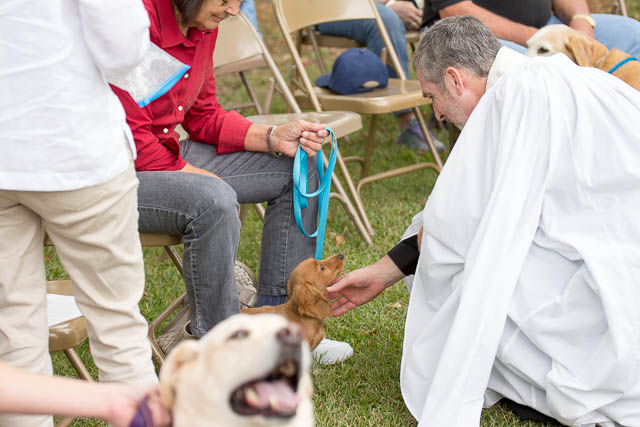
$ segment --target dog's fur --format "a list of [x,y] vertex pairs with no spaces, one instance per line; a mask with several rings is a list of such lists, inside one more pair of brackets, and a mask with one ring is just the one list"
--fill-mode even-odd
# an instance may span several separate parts
[[272,314],[253,316],[238,314],[220,323],[198,341],[192,340],[183,341],[169,354],[160,372],[160,390],[163,403],[172,410],[173,427],[201,427],[216,426],[223,427],[246,426],[313,427],[315,423],[311,399],[312,387],[309,371],[311,356],[300,327],[288,321],[284,317]]
[[313,350],[325,336],[323,325],[325,319],[331,315],[331,305],[327,298],[326,289],[343,270],[343,254],[338,254],[324,260],[307,259],[299,264],[292,272],[287,284],[288,298],[286,303],[276,306],[266,306],[255,308],[244,309],[243,313],[251,314],[266,313],[275,313],[283,315],[289,320],[298,324],[302,327],[304,336]]
[[[578,65],[598,68],[607,72],[622,60],[630,56],[630,55],[617,49],[608,50],[603,44],[565,25],[559,24],[544,27],[535,33],[527,42],[528,49],[527,56],[546,56],[562,52]],[[640,61],[629,61],[612,74],[636,89],[640,91]]]

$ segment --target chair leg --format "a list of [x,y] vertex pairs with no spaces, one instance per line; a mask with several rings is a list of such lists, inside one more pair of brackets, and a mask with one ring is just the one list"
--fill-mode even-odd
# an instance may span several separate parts
[[[343,205],[349,216],[367,244],[371,244],[372,242],[370,236],[371,232],[365,226],[363,220],[354,207],[353,204],[347,195],[340,181],[334,171],[332,175],[332,182],[335,191],[330,194],[339,200]],[[345,166],[340,153],[338,149],[336,162]],[[342,173],[345,177],[345,181],[353,187],[353,183],[352,183],[349,175]],[[326,168],[328,160],[322,151],[323,161]],[[362,207],[362,213],[366,219],[366,223],[368,224],[368,219]],[[362,206],[362,202],[356,199],[356,203],[360,203]],[[357,196],[354,190],[352,195]]]
[[426,139],[428,145],[435,162],[438,166],[439,170],[441,170],[443,166],[442,161],[437,150],[433,141],[428,131],[424,118],[421,113],[418,107],[415,107],[412,109],[421,130]]
[[262,115],[263,113],[262,107],[249,81],[246,76],[245,72],[241,71],[239,73],[243,84],[249,96],[258,115]]
[[[354,202],[361,219],[369,235],[373,235],[375,233],[367,216],[363,203],[347,169],[345,162],[340,152],[338,150],[336,162]],[[368,243],[370,243],[370,239],[367,235],[364,240]]]
[[74,348],[64,349],[64,352],[70,362],[78,374],[81,378],[90,382],[94,382],[93,378],[88,371],[86,367],[76,352]]
[[152,348],[152,354],[155,361],[161,366],[163,363],[166,356],[158,344],[156,337],[156,333],[159,329],[161,324],[173,313],[179,309],[182,305],[187,303],[187,294],[183,293],[179,298],[174,301],[155,319],[150,323],[148,335]]
[[365,149],[365,153],[364,162],[361,173],[361,178],[368,176],[371,159],[375,145],[375,130],[377,123],[377,115],[372,115],[369,127],[367,142]]

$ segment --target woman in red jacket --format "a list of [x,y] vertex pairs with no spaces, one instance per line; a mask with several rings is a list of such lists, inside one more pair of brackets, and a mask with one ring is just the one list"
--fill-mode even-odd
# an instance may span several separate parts
[[[324,125],[298,121],[275,127],[250,122],[234,111],[225,111],[217,101],[212,59],[220,21],[238,13],[240,0],[143,0],[151,21],[150,36],[152,41],[174,57],[191,67],[179,82],[167,93],[144,108],[139,108],[126,92],[114,88],[123,103],[137,146],[136,171],[140,182],[139,193],[140,231],[182,235],[185,246],[183,256],[185,281],[190,302],[191,321],[185,330],[199,338],[220,321],[238,311],[238,302],[234,279],[234,266],[240,231],[238,212],[239,203],[268,202],[262,236],[258,305],[283,303],[286,297],[286,284],[289,274],[298,263],[314,255],[315,239],[306,238],[297,228],[292,209],[292,159],[299,144],[310,156],[310,170],[314,170],[315,154],[328,134]],[[306,229],[312,229],[318,206],[312,201],[304,214]],[[189,139],[180,141],[175,128],[180,124],[189,133]],[[310,178],[312,190],[317,186],[317,176]]]

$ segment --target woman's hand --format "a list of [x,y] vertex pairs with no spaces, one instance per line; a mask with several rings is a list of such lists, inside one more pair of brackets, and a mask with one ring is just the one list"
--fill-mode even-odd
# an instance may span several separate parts
[[297,120],[275,128],[271,137],[272,146],[274,150],[290,157],[294,157],[299,144],[308,155],[313,156],[322,148],[322,143],[329,134],[325,124],[318,124],[312,123],[302,120]]

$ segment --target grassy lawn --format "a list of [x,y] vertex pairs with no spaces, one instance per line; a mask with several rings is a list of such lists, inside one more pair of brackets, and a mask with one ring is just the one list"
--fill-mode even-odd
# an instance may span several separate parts
[[[399,386],[399,373],[405,316],[409,297],[403,284],[396,284],[371,303],[326,323],[328,338],[346,341],[354,347],[355,355],[344,363],[331,366],[315,365],[312,371],[315,389],[314,400],[318,426],[414,426],[416,422],[404,405]],[[331,204],[324,252],[326,256],[340,252],[345,255],[345,272],[374,262],[398,241],[414,214],[422,209],[436,179],[435,172],[425,170],[369,185],[362,192],[365,207],[376,233],[370,246],[366,245],[339,203],[335,200]],[[185,288],[181,277],[160,249],[144,249],[147,280],[146,291],[140,306],[143,314],[151,320]],[[414,163],[422,156],[408,150],[395,147],[393,142],[398,130],[392,115],[379,119],[377,144],[371,173],[383,171],[391,167]],[[269,1],[257,0],[259,20],[265,40],[286,78],[289,74],[290,59],[280,39]],[[242,231],[239,258],[257,272],[260,248],[261,223],[253,209],[249,209]],[[522,422],[500,406],[483,411],[481,426],[536,426],[540,424]],[[244,100],[241,83],[235,78],[219,78],[218,91],[223,106]],[[364,155],[365,130],[351,136],[350,142],[340,141],[343,155]],[[59,264],[52,250],[46,249],[47,271],[51,279],[64,278],[66,274]],[[62,375],[74,375],[64,356],[54,354],[55,372]],[[627,0],[629,15],[640,20],[640,0]],[[261,72],[249,74],[261,95],[267,83]],[[276,95],[271,112],[284,112],[284,103]],[[95,372],[86,344],[80,353],[84,361]],[[107,425],[93,420],[77,420],[73,426]],[[447,131],[436,130],[442,141],[447,141]],[[351,171],[353,177],[358,178],[359,170],[354,166]],[[335,57],[336,51],[326,51],[327,57]],[[368,128],[368,121],[365,117],[363,130]]]

